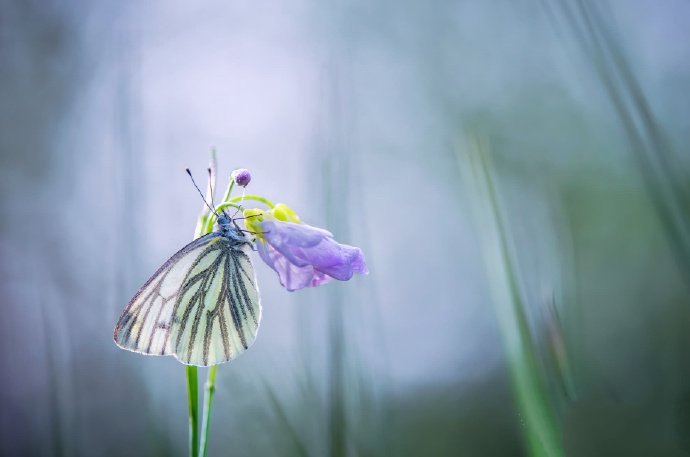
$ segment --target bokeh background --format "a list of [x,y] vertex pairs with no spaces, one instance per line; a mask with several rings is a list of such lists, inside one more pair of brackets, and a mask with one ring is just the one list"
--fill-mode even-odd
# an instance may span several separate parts
[[3,0],[0,4],[0,316],[0,454],[10,456],[184,456],[187,452],[187,403],[184,367],[172,358],[143,357],[117,349],[111,338],[114,323],[132,294],[165,259],[191,239],[202,202],[183,170],[189,166],[202,182],[212,146],[216,148],[220,183],[238,166],[253,170],[252,192],[289,205],[308,223],[329,228],[341,242],[362,246],[372,274],[291,294],[281,288],[274,273],[256,258],[265,316],[256,344],[239,359],[219,367],[209,456],[690,456],[690,58],[690,4],[682,0],[538,0],[522,2],[343,0],[336,1],[242,2]]

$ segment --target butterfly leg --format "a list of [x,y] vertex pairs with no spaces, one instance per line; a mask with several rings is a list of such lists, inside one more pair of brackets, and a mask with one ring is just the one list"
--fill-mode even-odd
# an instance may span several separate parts
[[[238,205],[236,206],[236,210],[235,212],[231,218],[234,219],[235,219],[235,217],[240,210],[244,210],[244,207],[240,206],[242,205]],[[240,219],[239,217],[238,219]]]
[[263,215],[261,214],[255,214],[244,217],[238,217],[233,219],[238,220],[244,220],[249,219],[255,217],[259,217]]

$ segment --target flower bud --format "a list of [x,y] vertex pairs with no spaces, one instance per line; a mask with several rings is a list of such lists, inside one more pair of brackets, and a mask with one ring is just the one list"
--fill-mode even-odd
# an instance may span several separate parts
[[248,169],[237,169],[232,172],[231,177],[235,182],[238,186],[245,187],[250,183],[251,179],[251,175]]
[[299,217],[286,205],[282,203],[278,203],[272,208],[270,212],[277,220],[285,222],[301,223]]

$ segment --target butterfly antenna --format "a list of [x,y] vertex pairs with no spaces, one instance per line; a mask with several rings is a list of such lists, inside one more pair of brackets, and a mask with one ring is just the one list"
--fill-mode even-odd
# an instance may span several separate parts
[[210,167],[206,169],[208,173],[210,192],[211,198],[210,206],[213,208],[213,212],[217,215],[217,213],[213,200],[214,195],[213,182],[214,182],[212,169]]
[[199,193],[202,199],[208,208],[218,217],[218,215],[215,209],[207,202],[205,197],[196,183],[189,168],[186,168],[186,171],[192,181],[193,184]]

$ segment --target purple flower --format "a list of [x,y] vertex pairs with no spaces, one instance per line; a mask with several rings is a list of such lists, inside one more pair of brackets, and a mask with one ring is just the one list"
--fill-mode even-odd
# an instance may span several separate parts
[[369,274],[361,249],[355,247],[337,243],[330,232],[306,224],[271,220],[265,220],[257,224],[261,227],[261,235],[257,241],[257,249],[263,261],[278,273],[281,283],[289,292],[308,287],[314,287],[334,279],[347,281],[356,273]]
[[251,179],[251,175],[248,169],[237,169],[232,172],[232,176],[234,179],[236,184],[242,187],[246,187],[250,183]]

